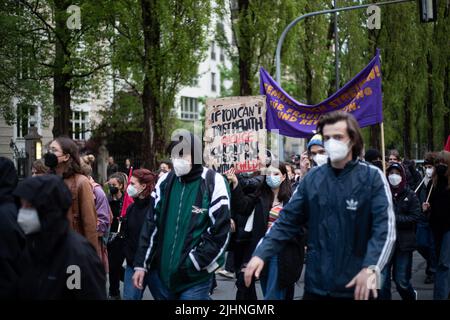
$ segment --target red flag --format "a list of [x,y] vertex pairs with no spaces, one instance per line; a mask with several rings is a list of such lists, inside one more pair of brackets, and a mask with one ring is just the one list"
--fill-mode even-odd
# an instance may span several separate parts
[[445,151],[450,152],[450,135],[449,135],[445,146],[444,149]]
[[130,180],[132,175],[133,167],[130,167],[128,178],[128,180],[127,187],[125,191],[123,203],[121,211],[120,217],[123,218],[125,217],[128,206],[134,202],[133,198],[128,195],[127,190],[129,183],[130,185]]

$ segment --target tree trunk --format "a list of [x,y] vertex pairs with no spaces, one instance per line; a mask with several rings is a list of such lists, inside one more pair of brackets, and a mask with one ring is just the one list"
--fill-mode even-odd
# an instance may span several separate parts
[[370,147],[375,149],[381,152],[380,153],[384,152],[381,149],[381,129],[379,124],[374,125],[370,126]]
[[405,96],[404,100],[403,111],[404,122],[403,131],[403,141],[404,153],[404,157],[408,159],[411,159],[411,113],[409,108],[410,104],[410,95],[408,92]]
[[449,68],[449,64],[447,61],[447,66],[445,70],[445,79],[444,83],[445,93],[446,96],[444,101],[447,101],[447,105],[443,119],[444,123],[443,128],[443,136],[444,146],[450,133],[450,106],[449,108],[448,104],[450,101],[450,85],[449,72],[450,72]]
[[[251,59],[249,59],[250,54],[251,55],[249,42],[253,39],[242,39],[242,36],[247,34],[249,31],[241,29],[247,29],[245,24],[242,20],[238,22],[238,25],[241,30],[239,30],[239,35],[241,39],[237,39],[239,47],[239,60],[238,64],[239,70],[239,92],[241,96],[245,96],[252,95],[252,90],[251,85],[252,81],[251,66]],[[239,0],[238,3],[239,16],[245,19],[249,13],[248,10],[249,4],[249,0]]]
[[144,45],[144,70],[145,74],[142,98],[142,102],[144,117],[144,125],[143,140],[141,148],[141,154],[144,168],[153,169],[157,169],[157,153],[163,153],[163,145],[157,137],[157,131],[158,123],[156,115],[156,110],[161,107],[159,98],[161,83],[161,76],[158,69],[156,58],[160,50],[160,22],[157,13],[156,0],[141,0],[142,15],[143,23]]
[[54,125],[52,131],[54,137],[62,135],[67,135],[71,138],[72,128],[70,121],[71,117],[71,87],[70,83],[71,77],[71,70],[65,65],[70,59],[70,53],[67,49],[67,45],[70,35],[70,31],[66,26],[66,18],[64,14],[62,14],[70,4],[63,0],[57,0],[55,3],[55,32],[56,38],[53,80],[54,84],[53,91],[54,119]]
[[432,66],[432,62],[431,53],[429,52],[427,56],[428,74],[428,96],[426,108],[427,120],[427,151],[434,151],[433,130],[433,93],[432,74],[433,70]]
[[[314,104],[313,99],[313,68],[312,64],[311,59],[312,54],[306,54],[304,58],[305,72],[305,89],[307,104]],[[312,52],[312,45],[313,41],[314,33],[312,29],[310,20],[305,20],[305,26],[306,44],[305,42],[307,52]]]

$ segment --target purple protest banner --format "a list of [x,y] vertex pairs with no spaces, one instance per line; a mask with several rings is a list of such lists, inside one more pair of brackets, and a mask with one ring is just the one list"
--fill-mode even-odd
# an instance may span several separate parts
[[360,127],[364,127],[383,122],[382,107],[381,70],[379,56],[379,52],[377,49],[377,54],[366,67],[355,76],[352,80],[331,96],[319,104],[313,105],[302,104],[291,97],[281,88],[263,68],[260,69],[260,93],[266,96],[267,101],[266,124],[267,130],[279,130],[279,134],[286,136],[302,138],[307,138],[314,134],[318,120],[322,114],[337,110],[341,110],[353,114],[359,123]]

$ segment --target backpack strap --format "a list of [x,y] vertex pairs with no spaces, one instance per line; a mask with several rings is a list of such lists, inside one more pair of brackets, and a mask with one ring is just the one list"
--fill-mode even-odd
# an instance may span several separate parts
[[207,186],[209,203],[211,203],[211,201],[215,186],[215,177],[216,173],[214,170],[210,169],[208,169],[206,175],[206,184]]

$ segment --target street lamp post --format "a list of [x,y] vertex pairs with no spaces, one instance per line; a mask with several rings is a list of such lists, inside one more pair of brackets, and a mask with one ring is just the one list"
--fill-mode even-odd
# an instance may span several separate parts
[[27,162],[25,170],[25,176],[29,175],[33,162],[37,159],[41,159],[42,155],[42,136],[38,134],[37,128],[34,121],[30,121],[30,125],[28,135],[24,136],[25,142],[25,149],[27,157]]

